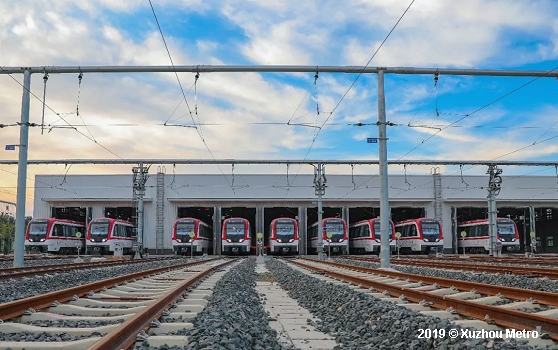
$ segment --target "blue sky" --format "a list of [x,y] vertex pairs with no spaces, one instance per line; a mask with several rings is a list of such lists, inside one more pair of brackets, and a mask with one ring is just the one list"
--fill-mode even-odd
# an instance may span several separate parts
[[[175,64],[221,64],[364,65],[408,5],[410,1],[242,1],[152,0]],[[388,128],[388,158],[395,159],[492,159],[539,141],[550,139],[500,159],[513,160],[555,160],[558,147],[558,108],[556,79],[543,78],[449,127],[405,155],[441,128],[512,91],[533,78],[508,78],[441,76],[435,89],[433,75],[386,75],[387,119],[399,125]],[[512,2],[502,0],[455,2],[445,0],[417,0],[369,65],[374,66],[397,66],[548,70],[558,67],[558,8],[553,0]],[[320,74],[314,89],[314,74],[202,74],[196,86],[187,95],[190,108],[199,107],[195,122],[219,124],[201,126],[205,140],[216,158],[303,159],[311,144],[316,128],[286,125],[300,103],[294,122],[321,125],[355,79],[357,74]],[[89,65],[166,65],[170,63],[148,1],[85,0],[7,1],[0,3],[0,66]],[[73,125],[88,124],[77,128],[123,158],[211,158],[195,129],[157,125],[167,121],[182,97],[174,74],[84,74],[80,95],[80,118],[75,114],[79,84],[75,75],[51,75],[47,85],[47,104]],[[363,74],[333,114],[311,148],[308,159],[377,159],[377,145],[366,144],[366,137],[377,137],[376,126],[355,127],[346,124],[375,122],[377,118],[377,76]],[[42,136],[37,128],[30,130],[29,159],[74,158],[114,158],[112,154],[71,129],[54,129]],[[0,124],[19,121],[21,88],[8,76],[0,76]],[[16,167],[3,166],[0,178],[0,199],[15,199]],[[68,173],[129,173],[128,167],[75,167]],[[18,128],[1,128],[0,137],[5,144],[18,143]],[[170,120],[191,125],[188,109],[183,102]],[[30,168],[28,175],[64,172],[64,166]],[[34,99],[31,106],[31,122],[40,122],[42,105]],[[42,97],[42,76],[33,75],[32,92]],[[194,82],[194,74],[178,74],[186,92]],[[282,168],[257,169],[242,166],[241,172],[285,172]],[[176,172],[216,172],[217,168],[182,168]],[[429,167],[407,167],[407,173],[428,174]],[[506,174],[523,174],[535,171],[530,168],[509,168]],[[17,152],[0,151],[0,159],[17,159]],[[59,117],[47,110],[45,123],[54,123]],[[377,170],[355,167],[355,173],[374,174]],[[442,168],[444,174],[459,172],[459,166]],[[403,174],[403,166],[390,166],[390,173]],[[539,171],[540,175],[556,175],[555,168]],[[486,171],[477,167],[464,174],[481,174]],[[339,173],[350,173],[350,167],[335,169]],[[285,123],[281,125],[256,125],[262,122]]]

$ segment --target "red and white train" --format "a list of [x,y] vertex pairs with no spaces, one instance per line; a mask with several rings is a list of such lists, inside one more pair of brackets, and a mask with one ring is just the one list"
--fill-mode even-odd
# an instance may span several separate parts
[[[484,253],[489,251],[489,232],[488,219],[469,221],[458,224],[458,236],[464,231],[467,234],[465,238],[460,237],[458,241],[459,252],[465,247],[466,252],[476,253]],[[520,247],[520,241],[519,232],[516,224],[513,220],[506,218],[497,218],[497,243],[501,244],[502,248],[502,251],[509,251],[507,252],[519,251]]]
[[116,248],[121,248],[124,254],[128,254],[132,252],[132,246],[135,241],[134,232],[134,224],[130,222],[117,219],[107,218],[97,218],[90,221],[87,232],[86,247],[87,254],[93,253],[108,254],[114,254]]
[[249,254],[251,247],[251,227],[250,223],[246,218],[234,217],[225,219],[222,224],[221,251],[226,254],[228,253],[243,254],[241,253]]
[[[45,253],[77,254],[78,250],[83,251],[85,248],[85,225],[80,222],[51,218],[45,218],[41,219],[34,219],[29,222],[26,233],[25,242],[25,247],[27,251],[37,251]],[[81,238],[76,237],[77,232],[81,232]]]
[[[375,218],[357,222],[351,225],[349,229],[349,247],[351,252],[366,253],[379,253],[381,245],[381,225],[380,218]],[[390,219],[390,250],[393,251],[396,249],[395,240],[395,224]]]
[[[329,248],[331,245],[331,252],[339,254],[349,254],[349,240],[346,220],[339,218],[324,218],[322,222],[323,251],[326,253],[329,252]],[[317,251],[318,243],[318,221],[308,228],[308,233],[307,231],[309,245],[307,246],[312,250]],[[331,238],[327,238],[328,233],[331,233]]]
[[396,232],[401,232],[400,243],[401,253],[423,252],[427,253],[441,251],[443,250],[443,235],[441,223],[438,220],[429,218],[420,218],[416,219],[406,220],[395,224]]
[[269,249],[272,254],[283,253],[292,253],[290,254],[298,253],[299,241],[299,231],[298,220],[291,218],[280,217],[273,220],[270,224],[270,228]]
[[[213,247],[213,228],[199,219],[187,217],[189,218],[179,218],[173,223],[172,240],[173,251],[177,254],[182,254],[191,253],[191,248],[194,253],[209,253]],[[193,234],[193,238],[189,237]]]

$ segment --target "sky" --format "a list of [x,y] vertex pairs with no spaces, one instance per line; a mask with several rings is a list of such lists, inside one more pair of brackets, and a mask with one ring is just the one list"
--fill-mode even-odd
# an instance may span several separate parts
[[[85,73],[80,83],[77,74],[50,74],[47,80],[44,119],[47,128],[31,127],[29,134],[29,159],[114,158],[378,160],[378,145],[365,142],[368,137],[378,137],[377,125],[353,126],[357,123],[372,124],[377,121],[377,77],[373,74],[349,74],[309,73],[202,73],[196,81],[194,73],[178,73],[179,85],[175,73],[99,74]],[[329,1],[151,0],[174,65],[344,65],[398,67],[536,70],[547,71],[558,68],[558,7],[555,1],[474,0],[458,2],[447,0],[416,0],[371,61],[372,56],[411,2],[407,1],[359,0]],[[396,125],[388,127],[388,160],[555,160],[558,149],[558,80],[551,78],[481,77],[440,75],[436,84],[433,75],[385,75],[386,119]],[[0,66],[171,65],[149,1],[113,0],[5,0],[0,3]],[[28,167],[27,212],[32,209],[34,174],[131,174],[130,166],[41,165]],[[15,124],[21,119],[22,74],[0,75],[0,124]],[[42,123],[44,83],[42,74],[32,74],[30,122]],[[0,165],[0,200],[16,201],[17,166]],[[18,152],[4,150],[4,144],[19,144],[19,126],[0,128],[0,160],[17,160]],[[231,166],[166,166],[166,173],[232,173]],[[504,175],[533,174],[558,176],[556,168],[505,167]],[[377,166],[328,167],[330,173],[377,175]],[[442,174],[477,175],[487,173],[484,167],[440,166]],[[236,166],[235,173],[286,173],[285,166]],[[390,174],[429,174],[431,166],[389,166]],[[311,167],[291,167],[290,173],[311,173]]]

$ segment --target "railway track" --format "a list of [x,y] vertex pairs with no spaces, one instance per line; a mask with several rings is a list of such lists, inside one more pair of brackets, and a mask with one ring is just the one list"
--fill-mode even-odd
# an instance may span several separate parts
[[101,267],[105,267],[119,265],[135,264],[138,263],[159,260],[167,260],[172,258],[149,258],[151,259],[131,260],[119,260],[79,263],[69,263],[62,265],[40,265],[19,267],[3,268],[0,269],[0,280],[4,280],[12,278],[19,278],[29,276],[33,276],[51,273],[62,272]]
[[[510,264],[531,265],[558,266],[558,257],[528,257],[530,258],[522,257],[503,257],[499,258],[484,256],[480,256],[468,255],[467,261],[478,263]],[[463,256],[453,255],[451,256],[438,257],[434,256],[400,256],[400,259],[409,260],[422,260],[452,262],[464,262]]]
[[[421,259],[391,259],[393,265],[404,265],[444,269],[482,272],[503,274],[526,275],[534,277],[546,277],[554,280],[558,280],[558,269],[554,268],[528,267],[523,267],[515,265],[500,265],[478,264],[457,263],[441,261],[425,261]],[[345,258],[351,260],[373,262],[379,262],[380,258],[368,257],[357,257],[353,256]]]
[[[497,286],[439,278],[412,275],[391,270],[381,270],[337,263],[320,261],[312,259],[300,259],[290,262],[296,265],[356,285],[375,290],[374,296],[382,298],[389,296],[393,297],[393,302],[404,304],[411,302],[420,304],[407,307],[435,316],[454,318],[458,315],[480,321],[484,329],[495,325],[509,329],[524,330],[535,330],[553,340],[558,342],[558,309],[554,308],[558,305],[558,294],[529,290]],[[479,321],[463,320],[458,323],[466,326],[479,325]],[[447,311],[428,311],[432,308],[439,309]]]
[[[0,325],[0,333],[18,337],[18,341],[0,341],[0,348],[23,349],[130,349],[137,341],[141,342],[148,340],[150,346],[161,346],[165,344],[183,344],[187,341],[186,337],[178,335],[169,336],[165,334],[186,328],[192,328],[192,324],[183,321],[192,318],[203,309],[207,301],[203,298],[209,291],[185,294],[187,289],[216,270],[234,262],[234,259],[208,259],[189,263],[145,271],[20,300],[0,305],[0,318],[5,320]],[[57,322],[78,322],[80,327],[61,327],[51,326]],[[164,324],[157,321],[161,316],[170,317],[173,321]],[[44,322],[43,326],[24,324],[27,322]],[[151,328],[151,332],[162,335],[149,336],[144,332]],[[100,321],[109,324],[99,325]]]

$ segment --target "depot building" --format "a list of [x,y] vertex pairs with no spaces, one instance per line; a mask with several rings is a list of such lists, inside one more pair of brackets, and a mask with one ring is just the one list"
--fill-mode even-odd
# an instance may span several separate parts
[[[172,225],[177,218],[194,217],[202,220],[212,226],[214,231],[214,252],[220,252],[220,232],[222,220],[231,217],[242,217],[248,219],[253,229],[252,236],[261,231],[268,238],[271,220],[280,217],[290,217],[299,220],[300,238],[299,252],[307,253],[306,229],[318,220],[317,201],[312,175],[241,175],[183,175],[159,173],[149,175],[145,186],[143,243],[148,252],[154,254],[172,254]],[[458,236],[457,223],[488,218],[487,191],[488,176],[447,176],[437,173],[430,175],[389,175],[389,196],[391,219],[395,222],[423,217],[439,219],[442,224],[445,253],[456,253]],[[79,221],[87,223],[92,219],[102,217],[117,218],[137,223],[137,200],[134,196],[134,175],[36,175],[33,218],[49,217]],[[502,185],[496,201],[499,217],[512,219],[517,224],[522,252],[526,245],[530,249],[533,231],[538,252],[558,252],[558,186],[556,177],[542,177],[532,176],[510,177],[502,176]],[[349,224],[380,216],[380,183],[378,175],[328,175],[323,203],[323,217],[341,217]]]

